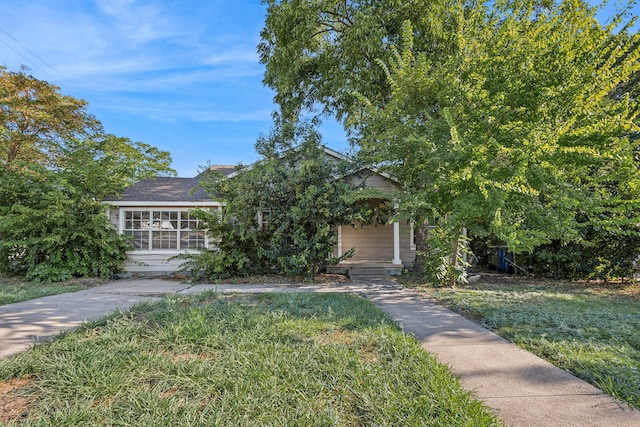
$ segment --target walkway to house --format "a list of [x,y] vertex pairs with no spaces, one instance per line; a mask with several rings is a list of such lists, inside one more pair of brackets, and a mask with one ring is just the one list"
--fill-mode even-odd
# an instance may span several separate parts
[[374,302],[400,323],[406,332],[414,334],[425,349],[450,366],[466,388],[473,391],[479,398],[498,411],[498,416],[510,426],[640,426],[640,411],[634,410],[597,389],[512,344],[461,316],[434,304],[417,293],[402,287],[391,281],[373,279],[363,282],[335,285],[191,285],[157,279],[133,279],[114,282],[87,290],[47,297],[0,307],[0,357],[6,357],[24,350],[35,342],[77,326],[84,320],[98,319],[117,309],[125,309],[140,301],[153,300],[168,294],[191,294],[211,289],[221,292],[339,292],[358,293]]

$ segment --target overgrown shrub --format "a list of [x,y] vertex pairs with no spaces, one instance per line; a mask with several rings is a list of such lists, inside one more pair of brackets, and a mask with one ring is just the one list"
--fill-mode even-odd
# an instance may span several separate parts
[[637,273],[637,265],[640,255],[640,230],[633,233],[617,234],[613,235],[604,231],[594,233],[581,243],[575,243],[563,244],[557,241],[536,248],[533,253],[521,255],[522,262],[529,266],[532,273],[562,279],[594,279],[607,280],[615,278],[632,279]]
[[6,170],[0,173],[3,183],[0,200],[4,203],[0,204],[0,271],[6,274],[23,276],[27,279],[42,282],[53,282],[65,280],[77,276],[91,276],[106,277],[122,269],[127,250],[130,246],[124,238],[118,235],[109,222],[102,204],[68,191],[52,172],[41,171],[37,174]]
[[[320,136],[311,127],[285,128],[276,129],[271,137],[259,140],[255,147],[263,159],[250,167],[240,168],[232,178],[213,174],[203,181],[203,186],[214,197],[225,202],[221,217],[208,216],[210,241],[217,242],[217,248],[186,256],[189,260],[185,267],[198,276],[213,278],[249,272],[276,273],[291,275],[310,275],[320,272],[327,266],[341,261],[332,255],[337,239],[334,230],[338,225],[352,223],[359,214],[359,207],[353,203],[355,189],[349,182],[351,164],[337,158],[328,159],[320,143]],[[343,258],[353,253],[346,248]]]
[[232,221],[225,218],[219,213],[203,209],[197,209],[190,212],[196,217],[200,219],[212,244],[211,248],[205,248],[196,253],[185,254],[177,257],[186,260],[179,270],[189,272],[195,280],[216,280],[234,276],[241,276],[260,273],[264,272],[264,267],[256,264],[257,254],[255,240],[256,236],[241,232],[239,226]]
[[127,186],[138,180],[158,175],[173,175],[169,153],[143,143],[103,133],[102,124],[87,111],[87,102],[61,94],[58,87],[29,75],[26,67],[18,72],[12,72],[0,67],[0,146],[0,274],[25,275],[27,279],[48,282],[60,281],[75,276],[108,276],[122,268],[129,245],[110,225],[100,200],[119,193]]

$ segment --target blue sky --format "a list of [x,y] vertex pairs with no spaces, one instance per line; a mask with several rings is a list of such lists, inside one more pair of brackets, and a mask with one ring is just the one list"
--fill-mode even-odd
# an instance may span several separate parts
[[[0,64],[17,71],[24,63],[34,76],[60,86],[63,93],[88,100],[90,112],[102,122],[106,132],[144,142],[171,152],[174,166],[180,176],[194,176],[202,165],[249,163],[257,159],[253,146],[258,136],[269,134],[274,93],[262,86],[263,66],[259,63],[256,49],[265,14],[265,7],[257,0],[209,0],[205,1],[163,0],[43,0],[17,1],[5,0],[0,3]],[[327,123],[322,129],[324,144],[338,150],[347,150],[344,134],[336,123]]]
[[[257,137],[270,131],[273,93],[262,85],[263,71],[256,50],[265,15],[265,8],[259,1],[109,0],[47,0],[13,1],[0,1],[0,64],[15,71],[24,63],[35,76],[60,86],[63,93],[88,100],[90,112],[102,122],[107,132],[150,144],[171,152],[174,166],[180,176],[194,176],[201,165],[249,163],[257,159],[253,148]],[[337,149],[345,147],[344,136],[339,126],[326,126],[325,144]]]

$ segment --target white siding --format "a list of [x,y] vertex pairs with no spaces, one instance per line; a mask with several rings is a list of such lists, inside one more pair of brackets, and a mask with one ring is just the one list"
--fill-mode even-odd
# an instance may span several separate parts
[[119,208],[115,207],[109,207],[107,212],[110,223],[112,224],[114,228],[120,232],[119,227]]
[[412,228],[405,220],[400,223],[400,257],[405,268],[412,268],[415,260],[416,255],[416,251],[411,249],[411,238]]
[[127,272],[136,273],[162,273],[175,272],[186,260],[169,259],[172,257],[179,254],[177,253],[164,253],[142,252],[132,251],[128,253],[128,258],[124,265]]

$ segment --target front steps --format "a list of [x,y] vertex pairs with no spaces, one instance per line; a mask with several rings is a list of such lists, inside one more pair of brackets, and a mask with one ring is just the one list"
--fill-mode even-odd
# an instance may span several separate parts
[[387,278],[390,276],[402,274],[403,266],[391,263],[379,262],[367,262],[359,263],[355,262],[353,263],[343,263],[327,268],[328,272],[334,273],[345,274],[354,281],[368,281],[376,279]]

